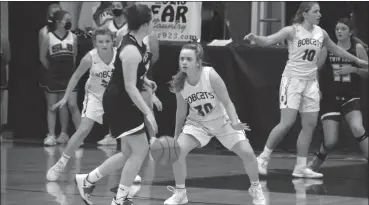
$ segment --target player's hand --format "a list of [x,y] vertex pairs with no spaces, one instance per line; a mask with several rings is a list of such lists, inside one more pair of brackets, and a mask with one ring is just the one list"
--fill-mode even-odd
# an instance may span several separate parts
[[341,68],[335,71],[336,74],[341,75],[345,75],[355,72],[357,68],[352,66],[348,66],[350,67]]
[[162,103],[155,94],[154,94],[152,98],[153,103],[156,107],[158,110],[158,111],[162,111],[163,108]]
[[155,134],[155,136],[158,132],[158,126],[154,116],[152,112],[149,112],[151,113],[145,115],[146,120],[147,120],[150,125],[151,128]]
[[154,93],[157,89],[157,85],[154,81],[147,79],[145,82],[145,84],[151,88],[152,88],[152,89]]
[[53,105],[50,109],[53,111],[58,108],[62,108],[67,103],[67,99],[63,98],[60,100],[60,101]]
[[363,60],[358,58],[356,61],[356,64],[360,67],[367,67],[368,65],[368,61]]
[[248,124],[247,126],[247,123],[244,123],[240,122],[235,124],[232,123],[231,125],[234,130],[242,130],[251,131],[251,130]]
[[254,41],[256,37],[256,35],[252,33],[250,33],[244,37],[244,40]]

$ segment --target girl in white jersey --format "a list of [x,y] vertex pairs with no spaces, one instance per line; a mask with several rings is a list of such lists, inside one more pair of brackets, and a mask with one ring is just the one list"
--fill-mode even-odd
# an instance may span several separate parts
[[[203,50],[200,45],[192,44],[188,44],[183,47],[180,53],[179,60],[180,69],[171,82],[172,91],[176,93],[177,103],[175,136],[181,149],[181,153],[177,162],[173,164],[173,170],[175,179],[176,187],[167,187],[174,194],[163,203],[165,204],[184,204],[188,202],[185,186],[186,172],[186,157],[193,148],[205,146],[214,136],[227,148],[235,153],[242,159],[245,170],[250,179],[251,185],[249,192],[253,198],[254,204],[265,204],[265,200],[258,176],[257,163],[253,150],[245,136],[244,130],[250,130],[246,124],[239,121],[235,108],[229,96],[225,85],[222,79],[212,67],[202,67]],[[189,114],[187,117],[187,111],[189,107]]]
[[116,53],[116,49],[113,46],[113,34],[108,28],[98,28],[93,35],[93,40],[95,47],[83,57],[79,66],[69,82],[65,95],[59,102],[52,106],[53,110],[64,106],[81,77],[90,69],[90,74],[85,87],[85,98],[83,104],[82,117],[80,125],[69,141],[67,146],[58,162],[52,167],[51,167],[47,173],[47,179],[51,181],[56,181],[64,169],[70,157],[78,148],[83,141],[91,131],[95,122],[102,124],[103,122],[103,116],[104,112],[102,104],[102,98],[105,90],[110,80],[114,65]]
[[268,162],[272,152],[294,124],[298,112],[300,112],[302,125],[302,130],[298,136],[297,145],[297,162],[292,175],[296,177],[319,178],[323,176],[321,173],[317,173],[306,167],[306,162],[312,135],[316,125],[318,116],[320,99],[319,88],[317,80],[317,58],[323,46],[336,55],[354,61],[359,65],[366,66],[368,63],[350,54],[336,45],[329,37],[326,31],[318,26],[321,16],[319,4],[316,2],[302,2],[297,11],[292,26],[287,26],[276,33],[267,37],[257,36],[251,33],[244,38],[256,42],[256,44],[263,46],[268,46],[276,44],[284,40],[288,41],[289,58],[282,76],[280,88],[280,98],[281,118],[279,123],[271,132],[269,136],[263,152],[258,158],[258,165],[260,174],[266,175]]

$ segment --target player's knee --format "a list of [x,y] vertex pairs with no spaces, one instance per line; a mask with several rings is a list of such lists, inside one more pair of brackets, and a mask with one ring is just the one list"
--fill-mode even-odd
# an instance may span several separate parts
[[74,113],[72,112],[77,112],[78,110],[78,105],[75,103],[68,103],[68,107],[71,112]]
[[282,120],[278,125],[280,128],[285,129],[289,129],[294,125],[294,121],[290,120]]
[[240,157],[244,160],[248,160],[249,161],[255,159],[256,159],[255,155],[253,151],[253,150],[249,144],[246,140],[241,140],[243,141],[240,141],[236,144],[233,146],[232,151],[234,152]]
[[312,118],[310,119],[303,120],[302,125],[302,129],[306,131],[307,130],[311,130],[312,132],[315,128],[317,123],[317,119],[313,118],[315,119]]
[[333,150],[337,143],[338,139],[335,137],[330,137],[332,138],[328,138],[324,140],[323,145],[324,149],[329,152]]
[[362,125],[359,123],[354,123],[350,124],[350,126],[351,130],[355,137],[358,137],[363,135],[364,132],[365,134],[365,130],[363,126],[364,125]]
[[363,141],[368,138],[368,133],[364,133],[364,134],[357,137],[354,138],[359,142],[359,143]]

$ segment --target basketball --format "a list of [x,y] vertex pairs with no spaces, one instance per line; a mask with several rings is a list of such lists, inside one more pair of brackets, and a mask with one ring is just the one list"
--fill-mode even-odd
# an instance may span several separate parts
[[167,136],[161,136],[161,137],[155,140],[151,147],[150,151],[153,158],[156,163],[165,166],[171,165],[177,161],[179,157],[180,152],[180,148],[178,143],[177,142],[173,137]]

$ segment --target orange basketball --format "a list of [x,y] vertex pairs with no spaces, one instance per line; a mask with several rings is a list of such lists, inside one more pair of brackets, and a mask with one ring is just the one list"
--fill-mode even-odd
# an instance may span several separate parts
[[156,139],[154,143],[151,146],[150,151],[152,156],[156,163],[165,166],[171,165],[177,161],[179,157],[180,153],[180,149],[179,145],[176,140],[172,137],[168,136],[161,136],[160,138]]

